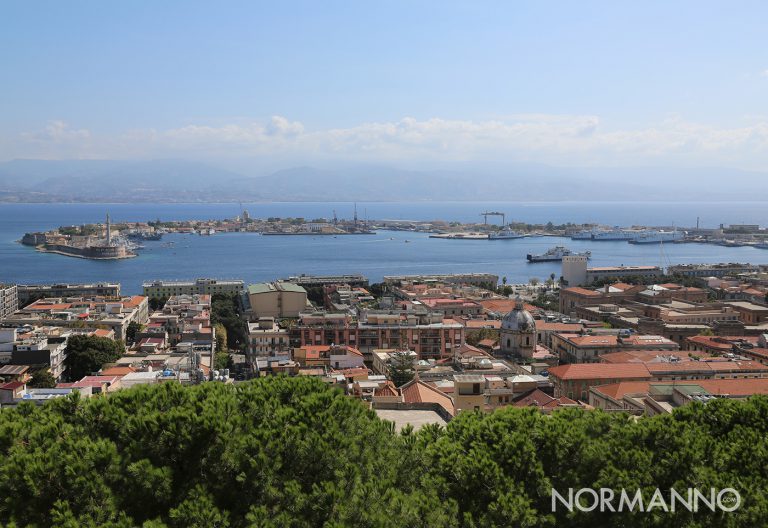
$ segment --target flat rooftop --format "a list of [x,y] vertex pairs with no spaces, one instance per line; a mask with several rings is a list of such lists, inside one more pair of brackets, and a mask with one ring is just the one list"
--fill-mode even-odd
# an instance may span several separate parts
[[380,419],[390,421],[395,423],[396,432],[400,432],[406,425],[411,425],[417,431],[425,425],[430,424],[437,424],[443,426],[447,423],[437,412],[429,410],[395,410],[375,409],[376,414]]

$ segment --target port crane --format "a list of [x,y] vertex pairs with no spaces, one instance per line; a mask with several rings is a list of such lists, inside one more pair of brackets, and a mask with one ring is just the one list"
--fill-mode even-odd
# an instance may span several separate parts
[[506,225],[505,218],[505,213],[499,212],[493,212],[487,211],[479,215],[484,217],[484,224],[486,224],[487,226],[488,220],[488,216],[501,216],[502,220],[502,226]]

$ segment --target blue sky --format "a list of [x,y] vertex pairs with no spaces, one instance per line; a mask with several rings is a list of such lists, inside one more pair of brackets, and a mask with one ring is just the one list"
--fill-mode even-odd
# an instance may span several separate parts
[[341,159],[403,163],[487,160],[548,162],[563,165],[721,165],[760,169],[768,162],[768,7],[765,2],[445,2],[318,2],[62,1],[7,0],[0,5],[0,158],[110,158],[197,157],[216,159],[277,157],[290,160]]

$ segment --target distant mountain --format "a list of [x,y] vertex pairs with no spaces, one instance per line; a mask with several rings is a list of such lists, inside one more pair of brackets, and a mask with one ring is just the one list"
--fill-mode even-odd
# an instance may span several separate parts
[[405,169],[383,165],[339,164],[322,168],[302,166],[252,174],[224,169],[213,164],[181,160],[125,161],[118,160],[14,160],[0,164],[0,202],[197,202],[248,201],[618,201],[759,200],[766,193],[768,174],[720,168],[691,169],[647,168],[563,168],[534,164],[452,163],[437,169]]

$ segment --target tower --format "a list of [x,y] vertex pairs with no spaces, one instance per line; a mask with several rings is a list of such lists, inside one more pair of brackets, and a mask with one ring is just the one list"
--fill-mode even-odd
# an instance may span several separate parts
[[106,244],[107,246],[111,246],[111,231],[110,216],[108,212],[107,211],[106,218]]
[[500,348],[502,355],[510,357],[532,358],[537,346],[537,342],[535,321],[530,313],[525,310],[522,300],[518,297],[516,301],[514,309],[503,318],[500,331]]
[[562,276],[567,285],[571,287],[583,285],[587,282],[588,257],[584,256],[569,255],[562,258]]

